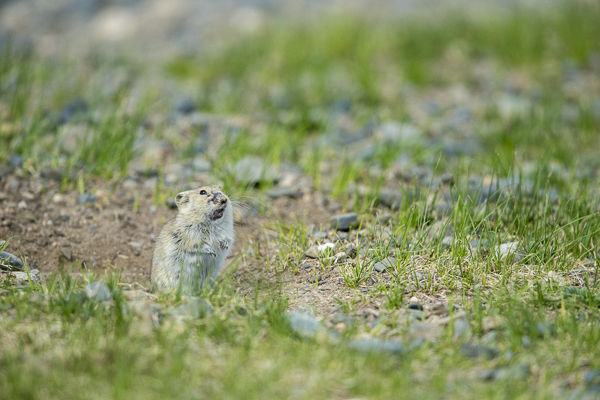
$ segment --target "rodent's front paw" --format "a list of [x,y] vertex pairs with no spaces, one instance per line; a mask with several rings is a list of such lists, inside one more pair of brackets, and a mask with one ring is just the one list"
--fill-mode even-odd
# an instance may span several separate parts
[[216,257],[216,253],[213,251],[211,247],[205,244],[202,248],[201,251],[203,253],[204,253],[214,256],[212,257]]
[[223,250],[227,250],[229,247],[229,243],[226,241],[221,241],[220,244],[220,248]]

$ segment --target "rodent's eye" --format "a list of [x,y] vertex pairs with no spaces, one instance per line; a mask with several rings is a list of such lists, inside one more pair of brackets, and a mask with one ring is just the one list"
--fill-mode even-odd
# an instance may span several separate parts
[[204,190],[201,190],[199,194],[201,195],[205,195],[208,193]]

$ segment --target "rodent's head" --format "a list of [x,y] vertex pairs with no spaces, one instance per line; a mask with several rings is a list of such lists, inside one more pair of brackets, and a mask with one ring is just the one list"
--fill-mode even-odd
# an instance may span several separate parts
[[175,199],[180,214],[193,223],[198,224],[204,224],[209,223],[213,224],[226,223],[233,223],[233,212],[231,202],[227,195],[223,193],[219,186],[213,185],[208,186],[203,186],[197,189],[185,191],[178,194]]

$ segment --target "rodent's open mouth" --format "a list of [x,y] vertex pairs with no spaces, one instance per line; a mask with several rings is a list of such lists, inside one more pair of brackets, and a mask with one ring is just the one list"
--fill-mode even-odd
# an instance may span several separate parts
[[227,204],[226,204],[221,207],[217,209],[213,210],[213,211],[210,218],[214,221],[223,217],[225,209],[227,208]]

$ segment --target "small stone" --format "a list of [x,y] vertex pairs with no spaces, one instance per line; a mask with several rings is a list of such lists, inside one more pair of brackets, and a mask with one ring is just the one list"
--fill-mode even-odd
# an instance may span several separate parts
[[322,323],[315,318],[312,314],[305,312],[291,312],[286,314],[289,321],[291,330],[301,337],[304,338],[314,338],[318,334],[327,330]]
[[193,319],[198,319],[203,318],[206,316],[212,315],[212,308],[210,304],[204,299],[196,297],[191,297],[187,303],[171,309],[169,313],[170,315],[175,316],[191,317]]
[[349,237],[349,233],[344,231],[338,231],[334,233],[334,239],[340,240],[341,241],[345,240]]
[[61,182],[63,178],[63,174],[60,170],[56,169],[45,169],[47,170],[42,170],[40,174],[42,178],[55,181],[56,182]]
[[316,276],[309,277],[306,281],[311,284],[313,284],[317,283],[317,285],[321,285],[325,283],[326,281],[326,276],[320,275],[316,275]]
[[333,216],[330,219],[331,228],[333,229],[345,231],[349,230],[352,225],[356,222],[358,217],[356,213],[347,213],[344,214]]
[[354,339],[349,341],[348,344],[350,347],[365,353],[370,352],[382,352],[396,354],[403,354],[406,350],[406,348],[400,340],[396,339],[363,338],[365,339]]
[[262,182],[275,182],[279,176],[279,172],[274,166],[267,166],[259,157],[245,157],[236,163],[231,167],[231,171],[238,182],[249,185],[255,186]]
[[461,346],[461,351],[466,357],[473,358],[478,358],[483,357],[489,360],[496,358],[499,354],[498,350],[470,343],[463,343]]
[[424,309],[423,305],[419,303],[410,303],[408,306],[409,309],[412,310],[416,310],[423,311]]
[[92,265],[96,265],[97,263],[97,259],[95,257],[91,256],[90,257],[90,263],[91,261]]
[[505,243],[497,246],[496,245],[495,252],[496,256],[502,261],[509,260],[518,263],[524,259],[525,255],[519,241]]
[[483,335],[481,339],[481,343],[484,345],[492,345],[497,343],[497,341],[498,335],[496,331],[491,331]]
[[23,157],[19,155],[15,154],[12,154],[10,157],[10,161],[11,165],[14,169],[18,169],[22,167],[23,163]]
[[145,245],[141,242],[131,242],[128,244],[132,247],[137,248],[141,248]]
[[130,178],[126,178],[123,182],[122,187],[129,190],[136,189],[139,185],[139,184],[138,180]]
[[447,236],[443,238],[441,244],[444,247],[451,247],[453,243],[453,237],[451,236]]
[[434,315],[441,317],[446,317],[449,313],[449,311],[448,306],[442,303],[436,303],[431,309],[431,314]]
[[308,264],[303,264],[298,267],[301,269],[309,269],[310,267],[310,265]]
[[22,269],[24,264],[23,263],[19,258],[7,252],[2,251],[1,253],[0,251],[0,266],[2,269],[6,269],[10,270],[15,269]]
[[410,324],[409,331],[413,338],[417,339],[434,340],[440,337],[443,333],[444,329],[438,324],[426,322],[413,322]]
[[396,259],[393,257],[388,257],[383,260],[376,263],[375,262],[374,269],[378,272],[383,272],[388,269],[395,269],[396,265]]
[[454,337],[455,339],[464,338],[470,335],[471,333],[471,329],[470,325],[465,319],[461,318],[457,319],[455,319],[453,325]]
[[486,332],[497,329],[505,324],[505,320],[503,317],[496,315],[492,316],[489,316],[483,317],[482,324],[483,331]]
[[86,286],[85,291],[86,295],[90,300],[101,301],[108,301],[112,300],[112,295],[108,286],[106,283],[99,281],[94,281]]
[[521,380],[527,378],[531,373],[530,367],[528,365],[521,363],[507,368],[501,368],[490,370],[486,370],[482,371],[479,375],[479,379],[487,381],[500,380]]
[[585,384],[589,386],[595,383],[598,383],[600,375],[600,371],[596,369],[595,369],[588,371],[585,376],[584,379]]
[[312,246],[303,254],[307,257],[311,258],[315,258],[315,259],[323,256],[327,256],[329,253],[333,254],[333,249],[335,248],[335,244],[333,243],[325,243],[327,244],[317,245]]
[[82,193],[84,194],[80,194],[78,198],[78,204],[83,205],[87,204],[88,203],[92,203],[96,201],[97,199],[97,197],[93,195]]
[[80,98],[76,98],[64,106],[60,113],[58,119],[58,123],[65,124],[71,121],[74,117],[78,115],[85,114],[89,109],[89,104],[85,100]]
[[547,322],[545,323],[541,322],[536,324],[536,330],[539,336],[545,338],[556,335],[556,330],[554,324]]
[[292,198],[296,197],[296,193],[293,189],[288,187],[283,187],[285,188],[275,188],[271,189],[266,192],[266,195],[273,199],[275,199],[283,197],[288,197]]
[[27,283],[28,282],[29,282],[30,277],[32,282],[39,282],[39,278],[35,275],[31,273],[29,275],[25,272],[17,271],[14,272],[11,272],[11,275],[18,281]]
[[422,321],[426,319],[426,317],[427,317],[425,312],[421,310],[412,309],[408,309],[407,311],[410,316],[412,320]]
[[411,303],[417,303],[419,302],[418,298],[417,298],[414,296],[412,296],[409,301]]
[[402,200],[402,194],[400,191],[396,192],[385,189],[380,192],[379,198],[382,204],[388,207],[393,210],[399,210]]
[[72,261],[72,250],[68,248],[61,248],[60,250],[60,254],[68,261]]
[[186,98],[187,99],[182,99],[178,101],[175,105],[175,110],[179,113],[183,115],[186,115],[191,113],[196,110],[196,105],[194,101],[192,99]]
[[319,231],[312,233],[313,240],[314,239],[318,240],[319,239],[324,239],[328,237],[327,232]]
[[28,205],[25,200],[21,200],[17,205],[18,208],[21,209],[27,209],[28,207]]

